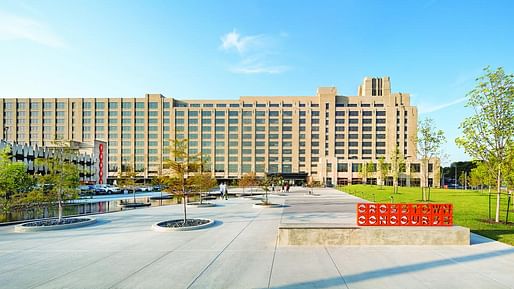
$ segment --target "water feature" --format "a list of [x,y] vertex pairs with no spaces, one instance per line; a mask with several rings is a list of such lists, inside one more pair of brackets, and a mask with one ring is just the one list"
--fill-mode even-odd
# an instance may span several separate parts
[[[125,210],[131,210],[131,208],[123,208],[120,204],[122,199],[104,200],[97,200],[93,199],[81,199],[69,202],[65,204],[63,211],[63,216],[74,216],[96,214],[100,214],[120,211]],[[17,222],[21,221],[57,217],[57,205],[55,204],[16,209],[8,213],[4,213],[0,214],[0,224],[4,223]],[[152,207],[159,206],[172,205],[180,203],[180,198],[174,197],[169,199],[155,200],[150,199],[150,197],[136,197],[136,202],[150,202]],[[133,202],[133,198],[127,198],[122,200],[126,202]]]

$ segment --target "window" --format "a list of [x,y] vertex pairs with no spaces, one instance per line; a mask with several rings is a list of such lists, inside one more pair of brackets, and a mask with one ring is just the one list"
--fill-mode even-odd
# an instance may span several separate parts
[[337,172],[348,172],[348,164],[346,163],[338,163],[337,166]]

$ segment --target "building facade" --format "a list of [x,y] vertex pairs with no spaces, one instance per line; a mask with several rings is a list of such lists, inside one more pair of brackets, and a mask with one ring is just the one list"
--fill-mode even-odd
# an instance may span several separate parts
[[[357,96],[339,96],[335,87],[319,87],[315,96],[244,96],[236,100],[182,100],[165,97],[159,94],[147,94],[142,98],[62,98],[0,99],[0,125],[4,139],[35,145],[45,145],[55,138],[80,142],[105,141],[108,145],[108,176],[112,181],[120,169],[132,164],[141,177],[148,178],[166,170],[163,164],[170,157],[169,150],[170,139],[189,138],[189,151],[209,156],[211,169],[216,178],[225,180],[236,179],[249,172],[256,172],[258,176],[267,173],[280,173],[287,178],[303,181],[309,179],[328,184],[344,184],[366,182],[391,182],[391,175],[382,181],[377,172],[365,177],[358,169],[364,164],[371,163],[376,165],[382,157],[389,163],[396,149],[405,157],[406,166],[399,178],[402,185],[418,185],[424,181],[421,176],[422,164],[417,158],[415,139],[417,128],[417,108],[410,105],[410,95],[406,93],[392,93],[389,77],[374,78],[366,77],[358,88]],[[429,184],[439,186],[439,166],[436,160],[431,160],[429,167]]]
[[103,160],[107,158],[107,153],[103,151],[103,147],[107,144],[98,140],[91,143],[86,143],[70,142],[66,144],[66,148],[51,146],[45,147],[36,145],[32,146],[27,144],[20,144],[16,142],[9,142],[2,140],[0,142],[0,151],[6,147],[10,147],[10,152],[11,160],[25,163],[28,173],[33,174],[44,174],[45,170],[44,165],[38,164],[36,159],[50,159],[54,158],[67,160],[76,165],[80,172],[80,183],[90,184],[106,183],[107,179],[107,171],[102,164]]

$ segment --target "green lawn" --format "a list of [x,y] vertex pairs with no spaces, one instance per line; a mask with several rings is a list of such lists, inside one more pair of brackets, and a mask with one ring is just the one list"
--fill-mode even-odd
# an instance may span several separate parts
[[[489,216],[488,203],[488,193],[485,191],[463,190],[431,189],[431,194],[430,201],[434,203],[452,203],[454,207],[454,224],[470,228],[472,232],[512,245],[514,245],[514,209],[511,203],[509,215],[509,224],[493,224],[486,222]],[[393,194],[393,187],[387,186],[382,187],[373,185],[352,185],[338,187],[338,189],[364,199],[371,201],[387,203],[391,202],[392,195],[395,203],[417,203],[421,202],[421,189],[413,187],[399,187],[399,194]],[[502,204],[502,209],[500,214],[500,218],[504,223],[507,209],[507,196],[503,195],[501,200]],[[493,194],[491,201],[491,214],[494,220],[496,196]]]

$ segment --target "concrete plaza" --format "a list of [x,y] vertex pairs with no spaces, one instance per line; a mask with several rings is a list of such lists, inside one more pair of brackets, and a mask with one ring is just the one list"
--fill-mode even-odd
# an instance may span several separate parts
[[157,221],[182,218],[182,205],[177,205],[125,211],[97,216],[98,223],[92,226],[68,230],[33,233],[14,233],[12,226],[0,227],[0,288],[283,288],[514,288],[514,247],[474,235],[470,246],[343,246],[337,247],[277,246],[277,231],[280,223],[330,223],[355,224],[355,205],[359,199],[332,189],[316,189],[317,196],[305,196],[306,191],[299,188],[284,196],[273,196],[270,200],[287,205],[281,208],[258,209],[252,207],[254,200],[242,198],[215,201],[219,206],[210,208],[188,208],[189,217],[213,218],[219,222],[213,227],[196,231],[161,233],[151,231],[151,225]]

